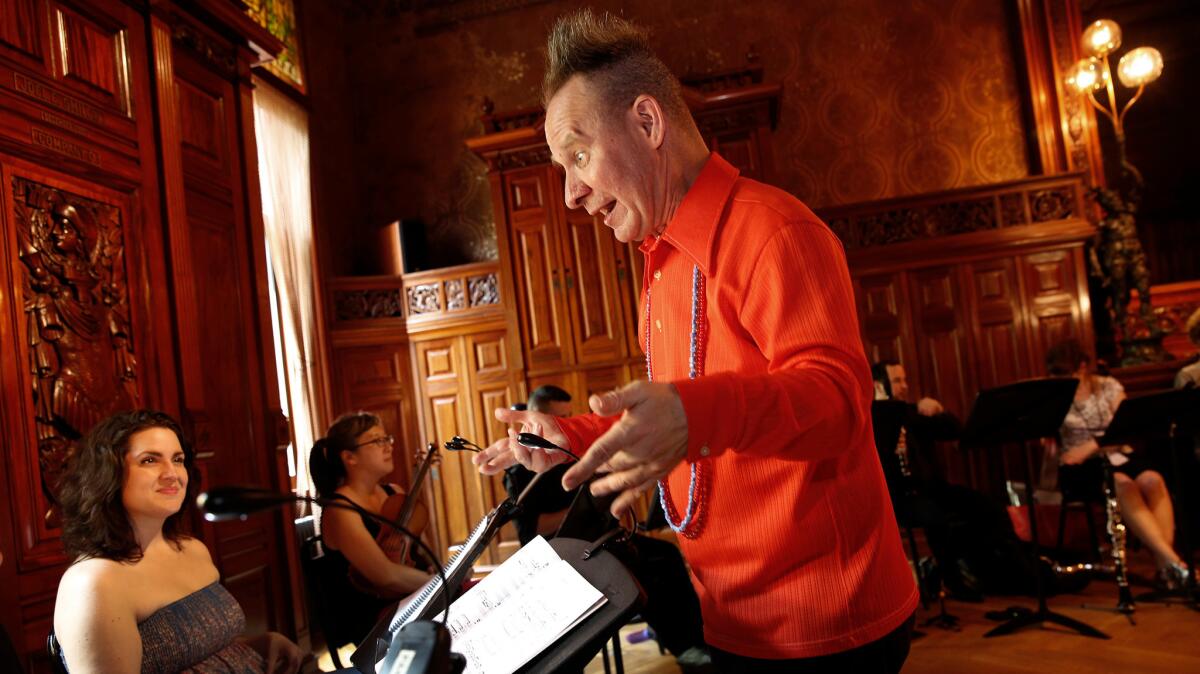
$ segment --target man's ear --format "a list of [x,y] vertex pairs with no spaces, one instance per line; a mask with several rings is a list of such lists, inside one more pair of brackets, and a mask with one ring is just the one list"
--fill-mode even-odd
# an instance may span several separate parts
[[657,100],[650,95],[642,94],[636,98],[630,110],[630,114],[640,136],[646,139],[653,149],[658,149],[664,141],[666,133],[666,117],[663,109]]

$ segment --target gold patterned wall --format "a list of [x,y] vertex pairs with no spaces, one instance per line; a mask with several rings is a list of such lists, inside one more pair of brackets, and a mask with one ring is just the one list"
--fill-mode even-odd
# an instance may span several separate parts
[[[816,208],[1002,181],[1028,175],[1015,54],[1020,37],[1009,33],[1005,0],[829,0],[806,2],[775,0],[661,0],[657,2],[594,2],[593,7],[617,12],[650,28],[660,56],[680,76],[710,73],[744,65],[748,51],[757,52],[768,80],[783,84],[782,110],[775,136],[775,181]],[[495,255],[489,200],[482,165],[463,148],[463,140],[482,131],[477,118],[486,95],[503,111],[537,104],[545,35],[554,18],[578,3],[466,2],[462,4],[494,8],[454,22],[429,21],[428,14],[361,9],[347,18],[348,87],[355,100],[355,166],[362,187],[361,214],[367,227],[414,215],[429,223],[431,245],[446,262],[481,260]]]

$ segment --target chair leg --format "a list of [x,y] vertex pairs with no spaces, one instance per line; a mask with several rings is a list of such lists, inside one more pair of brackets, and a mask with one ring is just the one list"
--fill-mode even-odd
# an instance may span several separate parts
[[611,674],[607,642],[602,647],[601,653],[602,659],[602,663],[605,674]]
[[335,668],[339,670],[344,669],[345,667],[340,658],[338,647],[328,642],[327,639],[327,647],[330,653],[332,663]]

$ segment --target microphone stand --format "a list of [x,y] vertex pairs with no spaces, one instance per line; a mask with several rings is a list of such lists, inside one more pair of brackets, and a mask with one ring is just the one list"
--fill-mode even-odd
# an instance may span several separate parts
[[[196,501],[206,520],[213,522],[235,519],[246,519],[248,515],[296,502],[317,505],[323,508],[337,508],[351,511],[392,528],[411,540],[435,569],[443,587],[448,590],[448,580],[436,554],[420,537],[401,525],[348,500],[280,493],[258,488],[232,487],[219,487],[199,494]],[[413,633],[409,639],[403,639],[406,646],[417,654],[411,663],[409,671],[430,674],[449,674],[463,671],[466,663],[462,656],[450,653],[450,636],[445,624],[448,619],[451,600],[449,591],[444,591],[442,599],[443,609],[440,623],[432,619],[410,623]],[[421,647],[430,644],[432,648],[422,654]],[[409,635],[397,634],[398,639]]]

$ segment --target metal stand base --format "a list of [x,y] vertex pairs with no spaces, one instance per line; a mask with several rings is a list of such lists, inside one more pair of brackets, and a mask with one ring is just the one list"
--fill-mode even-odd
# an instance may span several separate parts
[[1075,631],[1082,635],[1102,639],[1110,639],[1108,635],[1082,622],[1061,614],[1050,611],[1044,607],[1036,611],[1031,611],[1027,614],[1017,616],[985,633],[985,637],[1001,636],[1013,633],[1020,629],[1035,625],[1040,626],[1044,623],[1050,623],[1059,625]]

